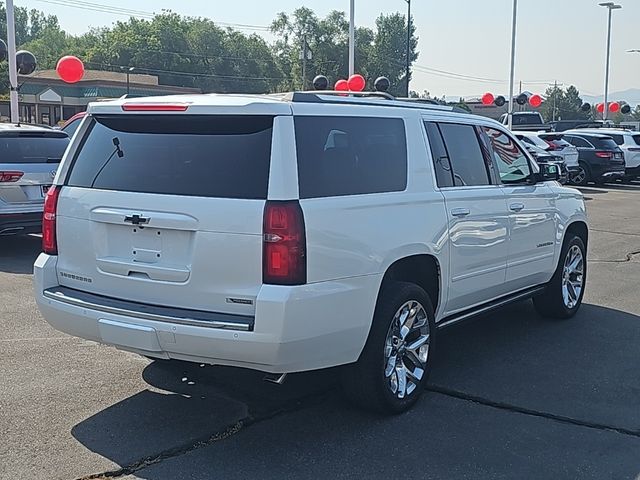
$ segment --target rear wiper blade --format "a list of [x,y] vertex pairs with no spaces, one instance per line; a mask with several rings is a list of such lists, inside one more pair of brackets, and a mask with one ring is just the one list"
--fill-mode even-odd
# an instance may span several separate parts
[[46,163],[60,163],[62,159],[60,156],[60,158],[48,157]]

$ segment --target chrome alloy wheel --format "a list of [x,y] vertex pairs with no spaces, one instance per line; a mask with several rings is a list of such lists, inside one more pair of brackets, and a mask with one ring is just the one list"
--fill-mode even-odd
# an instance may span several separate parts
[[584,260],[582,251],[577,245],[573,245],[567,253],[564,264],[562,278],[562,295],[565,306],[570,309],[574,308],[578,303],[583,288],[584,278]]
[[393,395],[400,399],[412,393],[417,387],[425,372],[429,352],[430,334],[428,317],[424,308],[418,301],[408,301],[398,309],[388,330],[385,343],[385,377],[388,387]]

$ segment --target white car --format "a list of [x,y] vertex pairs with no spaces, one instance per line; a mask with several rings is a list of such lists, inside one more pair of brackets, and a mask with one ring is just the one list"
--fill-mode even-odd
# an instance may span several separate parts
[[209,95],[121,100],[92,104],[72,141],[46,200],[42,252],[35,264],[35,299],[46,321],[61,331],[149,357],[252,368],[275,375],[339,366],[346,394],[360,405],[383,412],[403,412],[416,401],[429,375],[432,347],[441,328],[514,301],[532,297],[543,316],[571,318],[581,305],[586,279],[587,221],[582,193],[557,184],[557,166],[538,167],[512,134],[499,123],[479,116],[453,113],[451,108],[359,95],[301,92],[278,96]]
[[625,165],[625,177],[628,179],[634,179],[640,177],[640,133],[623,129],[611,128],[599,128],[597,129],[581,129],[571,130],[563,133],[570,134],[579,134],[583,133],[596,134],[602,134],[611,137],[624,153]]
[[519,139],[526,143],[542,149],[546,151],[550,154],[562,157],[568,172],[569,180],[580,170],[579,163],[579,153],[576,147],[563,139],[563,133],[533,132],[523,132],[519,131],[515,133]]

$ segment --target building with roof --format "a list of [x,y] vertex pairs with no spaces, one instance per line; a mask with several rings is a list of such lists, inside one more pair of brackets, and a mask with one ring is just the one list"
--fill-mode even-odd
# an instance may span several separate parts
[[[20,76],[18,80],[20,85],[19,100],[20,122],[55,126],[70,118],[77,113],[85,110],[90,102],[121,97],[129,92],[130,96],[153,96],[175,94],[187,94],[200,93],[199,89],[158,84],[158,76],[136,73],[87,70],[82,80],[74,84],[67,84],[59,78],[55,70],[41,70],[29,76]],[[0,121],[10,121],[9,101],[1,101],[0,106]]]

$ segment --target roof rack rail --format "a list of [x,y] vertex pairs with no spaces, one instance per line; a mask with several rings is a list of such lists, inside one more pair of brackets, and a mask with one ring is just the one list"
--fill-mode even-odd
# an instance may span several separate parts
[[[347,103],[351,101],[360,105],[390,106],[421,109],[433,109],[468,114],[470,113],[458,107],[454,107],[446,105],[441,105],[432,100],[424,99],[417,99],[397,98],[385,92],[357,92],[328,90],[328,91],[315,90],[311,91],[303,91],[291,92],[283,94],[273,94],[270,95],[283,101],[306,103]],[[388,100],[390,103],[375,101],[373,100]],[[327,97],[336,97],[335,100]]]
[[322,90],[313,90],[309,91],[292,92],[294,102],[296,96],[305,95],[322,95],[346,97],[371,98],[369,97],[380,98],[390,100],[396,100],[396,97],[390,94],[385,92],[373,91],[363,91],[359,92],[351,91]]
[[436,101],[436,100],[424,98],[399,97],[395,100],[410,102],[421,103],[435,105],[442,105]]

